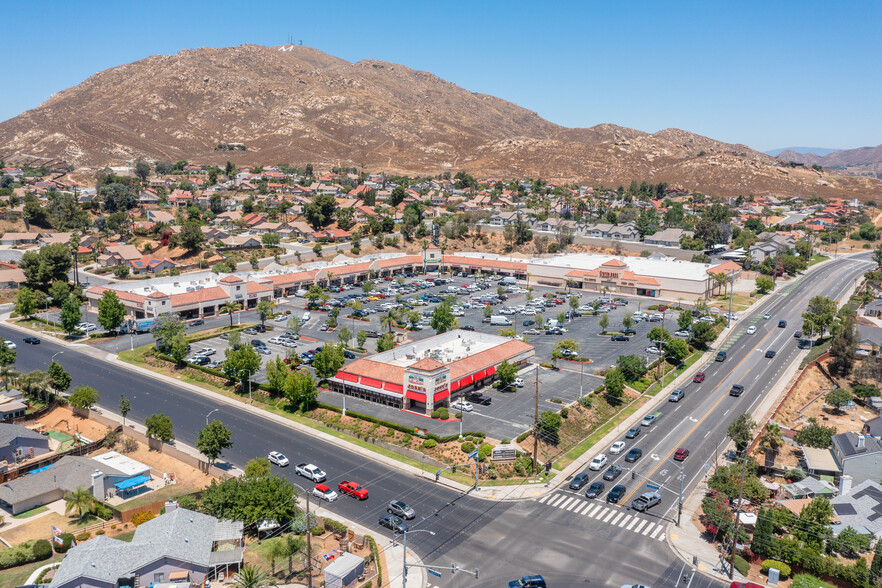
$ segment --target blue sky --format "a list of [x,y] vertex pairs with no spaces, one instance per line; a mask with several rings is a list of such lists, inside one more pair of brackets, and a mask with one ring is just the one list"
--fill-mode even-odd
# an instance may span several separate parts
[[760,1],[627,1],[522,2],[515,0],[349,2],[193,1],[15,1],[4,3],[5,88],[0,93],[0,121],[44,102],[52,93],[77,84],[95,72],[150,56],[203,46],[220,47],[249,43],[273,46],[285,43],[289,37],[346,60],[380,59],[427,71],[472,91],[491,94],[516,103],[559,125],[581,128],[608,122],[652,132],[671,126],[762,150],[798,145],[849,148],[882,143],[882,34],[882,2]]

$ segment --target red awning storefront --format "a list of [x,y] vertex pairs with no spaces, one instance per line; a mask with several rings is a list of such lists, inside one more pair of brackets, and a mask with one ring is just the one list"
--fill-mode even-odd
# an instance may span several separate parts
[[426,395],[413,391],[409,390],[405,393],[407,398],[418,402],[426,403]]

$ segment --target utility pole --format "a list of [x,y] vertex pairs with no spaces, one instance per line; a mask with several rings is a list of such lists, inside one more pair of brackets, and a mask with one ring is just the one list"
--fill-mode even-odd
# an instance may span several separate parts
[[539,366],[537,365],[535,369],[536,374],[535,383],[535,400],[534,423],[534,441],[533,448],[532,475],[535,477],[537,469],[538,449],[538,435],[539,413]]
[[312,535],[310,527],[309,529],[310,513],[310,493],[304,490],[306,497],[306,524],[307,532],[305,533],[307,536],[307,550],[308,564],[307,568],[308,582],[308,588],[313,588],[312,567],[311,535]]
[[727,328],[731,326],[732,318],[733,291],[734,291],[734,268],[730,273],[731,282],[730,287],[730,292],[729,309],[727,319]]
[[[658,343],[659,353],[658,361],[657,366],[657,378],[660,382],[662,376],[661,375],[661,369],[662,361],[664,357],[664,336],[665,332],[664,328],[666,313],[667,308],[662,313],[662,331],[660,339]],[[661,384],[663,388],[663,381]]]
[[739,488],[739,495],[738,504],[735,515],[732,543],[730,552],[729,579],[733,579],[734,571],[734,564],[735,546],[737,542],[737,535],[742,503],[744,478],[747,458],[747,451],[746,448],[742,457],[742,467],[741,478]]

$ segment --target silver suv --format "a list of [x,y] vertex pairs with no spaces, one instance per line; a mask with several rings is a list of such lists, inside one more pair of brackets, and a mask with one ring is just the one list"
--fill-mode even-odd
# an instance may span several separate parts
[[669,396],[669,402],[679,402],[685,395],[685,391],[682,389],[674,389]]
[[398,500],[392,500],[387,507],[387,512],[406,520],[411,520],[415,518],[415,512],[413,509],[403,502]]

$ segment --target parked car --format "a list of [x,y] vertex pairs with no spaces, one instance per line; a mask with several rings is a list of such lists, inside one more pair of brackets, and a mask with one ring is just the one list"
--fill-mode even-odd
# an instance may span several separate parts
[[405,503],[399,500],[392,500],[387,507],[387,512],[406,520],[411,520],[415,518],[415,511]]
[[481,392],[473,392],[467,394],[466,397],[467,400],[474,403],[484,405],[486,406],[491,404],[492,398],[484,396]]
[[701,383],[705,380],[705,376],[706,377],[704,372],[697,372],[694,377],[693,379],[693,383]]
[[612,454],[617,454],[621,453],[624,449],[627,444],[623,441],[617,441],[610,446],[609,452]]
[[451,403],[451,408],[461,411],[468,412],[473,412],[473,405],[466,401],[462,400],[458,400]]
[[392,515],[387,514],[379,516],[379,524],[397,533],[405,532],[409,530],[408,524],[397,517]]
[[803,335],[802,331],[796,331],[794,334],[794,338],[800,339]]
[[204,325],[204,320],[202,319],[197,319],[189,323],[189,326],[193,327],[198,326]]
[[626,434],[626,439],[633,439],[637,437],[641,433],[641,429],[638,425],[629,429]]
[[589,474],[585,472],[581,472],[576,474],[569,484],[569,488],[572,490],[580,490],[587,482],[589,478]]
[[528,319],[523,321],[523,326],[527,327],[535,325],[535,321],[531,319]]
[[295,473],[306,478],[318,483],[325,481],[327,477],[326,473],[315,465],[311,464],[302,463],[295,466]]
[[462,330],[471,331],[475,331],[475,327],[471,325],[464,325],[459,328]]
[[369,495],[368,490],[356,482],[343,480],[338,485],[338,490],[345,494],[358,498],[359,500],[363,500],[367,499]]
[[691,335],[690,331],[686,330],[679,330],[675,332],[674,331],[674,336],[679,337],[685,338],[689,338]]
[[593,459],[589,465],[589,470],[594,471],[599,471],[608,464],[608,458],[603,454],[599,454]]
[[642,494],[632,502],[632,509],[643,512],[656,505],[661,502],[661,496],[656,492],[647,492]]
[[624,328],[626,329],[622,329],[621,333],[624,335],[628,335],[631,336],[636,335],[636,330],[632,328]]
[[616,334],[617,335],[612,335],[610,340],[613,341],[621,341],[625,342],[630,341],[630,337],[624,335]]
[[603,475],[603,480],[608,481],[612,481],[616,479],[623,471],[622,467],[616,464],[611,464]]
[[317,497],[328,502],[332,502],[338,498],[338,494],[328,486],[323,484],[316,484],[313,490],[312,494]]
[[739,384],[736,384],[731,387],[729,395],[737,397],[741,396],[744,390],[744,386]]
[[515,378],[514,383],[515,386],[519,388],[523,388],[525,385],[523,378]]
[[97,328],[95,324],[87,322],[82,322],[77,325],[76,329],[83,331],[88,332],[96,330]]
[[196,355],[208,357],[216,354],[217,353],[216,349],[210,348],[203,348],[196,352]]
[[678,448],[675,453],[673,459],[677,461],[684,461],[689,455],[689,450],[685,448]]
[[289,461],[287,457],[281,453],[277,451],[271,451],[268,456],[268,460],[272,463],[281,467],[289,466]]
[[590,485],[585,494],[587,498],[598,498],[605,490],[605,484],[600,481],[595,481]]
[[626,486],[621,484],[613,487],[608,494],[606,500],[607,502],[617,504],[622,497],[626,494]]
[[190,359],[189,363],[200,366],[204,366],[210,363],[210,360],[208,356],[200,355],[195,355]]
[[625,455],[625,461],[629,463],[634,463],[642,457],[642,450],[638,448],[633,448]]

